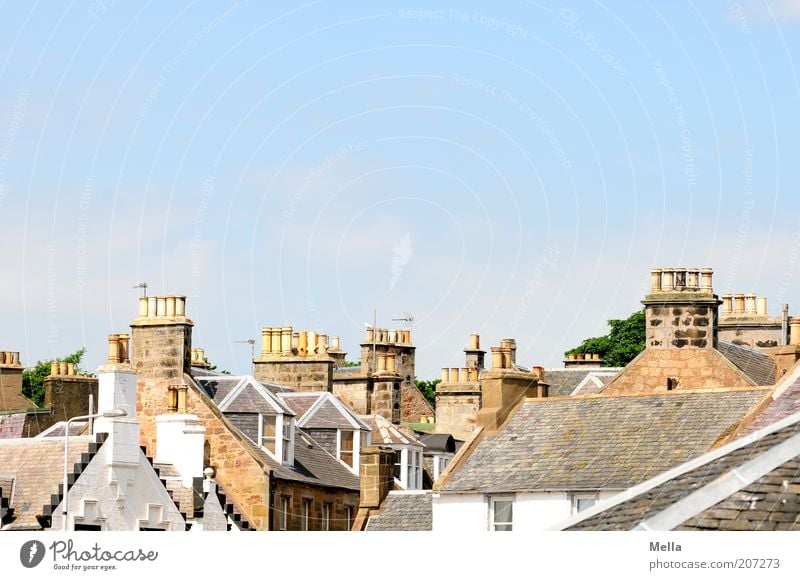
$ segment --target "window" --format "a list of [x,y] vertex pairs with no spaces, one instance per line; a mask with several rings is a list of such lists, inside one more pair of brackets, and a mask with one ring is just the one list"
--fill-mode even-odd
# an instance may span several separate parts
[[304,499],[302,505],[301,530],[306,531],[310,530],[310,521],[312,506],[312,499]]
[[576,514],[595,505],[598,500],[597,494],[573,494],[572,499],[572,515]]
[[330,524],[331,504],[325,503],[322,507],[322,517],[321,530],[326,531],[330,531]]
[[262,432],[261,443],[263,447],[274,453],[276,452],[276,438],[277,416],[273,415],[264,415],[262,423]]
[[402,450],[395,450],[394,477],[399,480],[401,479],[402,469]]
[[353,431],[340,431],[340,459],[352,468],[354,464],[353,461],[354,457],[353,455],[354,435]]
[[288,530],[288,517],[290,506],[290,498],[286,496],[282,496],[281,498],[279,520],[279,530]]
[[345,519],[346,517],[347,530],[351,530],[353,525],[353,516],[354,508],[351,506],[345,506]]
[[282,436],[283,439],[282,444],[282,461],[286,463],[290,462],[291,438],[291,421],[285,416],[283,417]]
[[513,521],[513,497],[494,497],[490,499],[490,531],[512,531]]

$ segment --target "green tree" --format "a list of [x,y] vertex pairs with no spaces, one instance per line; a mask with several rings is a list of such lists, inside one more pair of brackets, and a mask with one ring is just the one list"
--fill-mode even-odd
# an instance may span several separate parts
[[[50,375],[51,365],[51,359],[46,361],[38,361],[33,369],[23,371],[23,384],[22,393],[39,407],[43,406],[44,400],[44,392],[43,381]],[[92,374],[84,371],[78,366],[82,359],[85,353],[85,348],[81,348],[76,352],[56,360],[75,364],[75,373],[85,376],[92,376]]]
[[436,386],[442,381],[439,379],[427,381],[419,379],[415,376],[415,384],[425,397],[428,402],[435,408],[436,390]]
[[610,331],[607,335],[585,339],[579,346],[568,351],[564,354],[599,353],[603,359],[605,366],[620,367],[625,366],[645,348],[645,316],[644,311],[640,310],[623,320],[608,320]]
[[344,366],[345,368],[356,367],[360,366],[361,364],[360,362],[356,361],[357,362],[349,361],[345,361]]

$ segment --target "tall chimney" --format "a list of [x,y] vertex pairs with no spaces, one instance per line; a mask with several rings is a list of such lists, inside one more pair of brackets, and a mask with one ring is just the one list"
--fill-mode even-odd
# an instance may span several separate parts
[[[192,334],[193,322],[185,316],[185,295],[172,295],[175,307],[173,316],[167,316],[167,296],[149,296],[147,316],[137,318],[131,324],[131,346],[129,350],[131,365],[137,372],[139,385],[139,395],[141,402],[139,420],[141,425],[142,441],[150,455],[155,454],[155,442],[156,432],[155,417],[165,412],[167,408],[167,385],[182,380],[185,374],[191,374]],[[109,355],[116,348],[109,344]],[[114,358],[110,356],[110,364],[115,365]],[[121,369],[117,374],[124,373]]]
[[[713,270],[709,268],[663,268],[662,290],[653,292],[655,273],[651,270],[651,291],[642,302],[645,306],[646,322],[646,347],[662,349],[703,348],[716,348],[718,340],[718,327],[719,305],[730,301],[721,301],[714,295],[712,286]],[[586,360],[598,360],[599,356],[592,352]]]

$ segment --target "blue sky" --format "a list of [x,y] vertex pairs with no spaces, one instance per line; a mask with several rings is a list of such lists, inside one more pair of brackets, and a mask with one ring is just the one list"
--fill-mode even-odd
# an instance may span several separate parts
[[800,90],[797,71],[800,1],[484,3],[228,2],[174,5],[99,0],[92,2],[1,4],[0,9],[0,238],[4,254],[0,286],[0,349],[19,350],[26,365],[86,347],[88,369],[104,361],[106,334],[125,331],[136,312],[136,282],[148,281],[152,294],[188,294],[187,314],[196,322],[194,340],[220,368],[247,373],[250,349],[234,341],[258,337],[260,327],[286,325],[338,335],[354,359],[366,324],[377,308],[380,325],[413,312],[419,377],[434,378],[442,366],[461,366],[469,332],[480,331],[485,348],[508,336],[516,338],[524,365],[560,366],[563,351],[638,308],[653,266],[714,266],[716,292],[754,292],[768,296],[773,314],[800,291],[800,218],[798,150]]

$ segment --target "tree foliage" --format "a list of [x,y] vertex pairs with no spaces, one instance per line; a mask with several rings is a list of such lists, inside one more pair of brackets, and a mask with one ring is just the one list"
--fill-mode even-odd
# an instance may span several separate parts
[[620,367],[625,366],[645,348],[645,316],[644,311],[640,310],[623,320],[608,320],[610,331],[607,335],[585,339],[579,346],[568,351],[564,354],[599,353],[603,359],[605,366]]
[[[23,381],[22,394],[31,400],[40,408],[44,402],[44,381],[50,374],[52,360],[45,361],[37,361],[36,365],[31,369],[23,371]],[[69,355],[54,360],[56,360],[74,364],[76,374],[87,376],[92,376],[92,374],[80,369],[79,365],[86,351],[84,347]]]
[[435,408],[436,387],[441,381],[440,379],[432,380],[421,380],[415,377],[415,384],[425,397],[428,402]]

